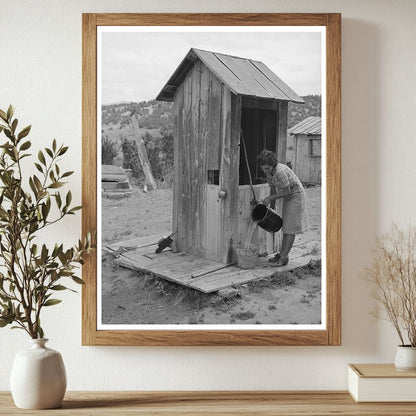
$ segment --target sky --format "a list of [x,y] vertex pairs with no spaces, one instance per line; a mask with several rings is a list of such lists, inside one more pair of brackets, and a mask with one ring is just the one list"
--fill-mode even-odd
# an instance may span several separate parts
[[[321,94],[322,81],[321,77],[322,51],[321,38],[324,34],[317,32],[305,32],[306,28],[298,28],[304,32],[247,32],[247,28],[233,28],[233,31],[224,32],[224,28],[201,32],[195,32],[195,27],[188,27],[172,32],[172,28],[147,28],[147,32],[125,32],[126,28],[104,28],[101,37],[101,46],[98,50],[98,72],[101,77],[101,104],[109,104],[127,101],[136,102],[155,99],[158,94],[191,47],[262,61],[297,93],[302,96],[310,94]],[[143,30],[143,28],[132,28],[129,30]]]

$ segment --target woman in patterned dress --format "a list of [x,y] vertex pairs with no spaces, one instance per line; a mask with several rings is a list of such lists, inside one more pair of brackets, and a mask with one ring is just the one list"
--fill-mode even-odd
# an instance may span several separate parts
[[308,228],[307,207],[307,198],[305,190],[301,182],[294,172],[289,167],[284,164],[278,163],[277,158],[275,153],[267,150],[263,150],[258,157],[258,161],[273,192],[261,202],[267,205],[276,200],[282,198],[283,202],[282,216],[283,222],[282,230],[283,234],[282,242],[280,251],[274,257],[268,260],[278,266],[283,266],[289,263],[289,253],[293,246],[296,235],[306,232]]

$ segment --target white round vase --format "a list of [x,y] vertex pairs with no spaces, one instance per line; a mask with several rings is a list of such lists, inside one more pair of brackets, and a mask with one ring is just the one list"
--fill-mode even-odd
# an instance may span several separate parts
[[396,356],[394,362],[396,369],[400,371],[416,371],[416,347],[406,346],[398,346]]
[[18,352],[15,358],[11,374],[10,385],[13,398],[16,406],[23,409],[45,409],[56,408],[61,405],[66,389],[66,374],[64,364],[60,353],[45,346],[47,339],[31,339],[31,349]]

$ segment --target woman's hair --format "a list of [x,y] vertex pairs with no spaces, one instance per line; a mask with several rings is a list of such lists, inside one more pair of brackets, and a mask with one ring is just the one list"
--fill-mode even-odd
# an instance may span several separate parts
[[264,165],[268,165],[273,167],[273,168],[277,165],[278,161],[276,154],[273,152],[265,149],[258,155],[257,160],[258,161],[260,166]]

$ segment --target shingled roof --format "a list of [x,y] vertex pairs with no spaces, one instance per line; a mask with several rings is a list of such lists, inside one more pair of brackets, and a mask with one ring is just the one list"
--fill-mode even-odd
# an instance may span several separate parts
[[292,101],[296,103],[304,103],[304,100],[263,63],[259,61],[191,48],[190,50],[163,88],[156,98],[156,100],[163,101],[173,101],[175,91],[185,78],[187,74],[198,60],[205,64],[213,74],[231,90],[233,94],[267,99],[287,101]]
[[305,119],[294,126],[288,130],[288,133],[293,135],[295,134],[316,135],[320,135],[321,133],[321,117],[314,116],[310,116]]

